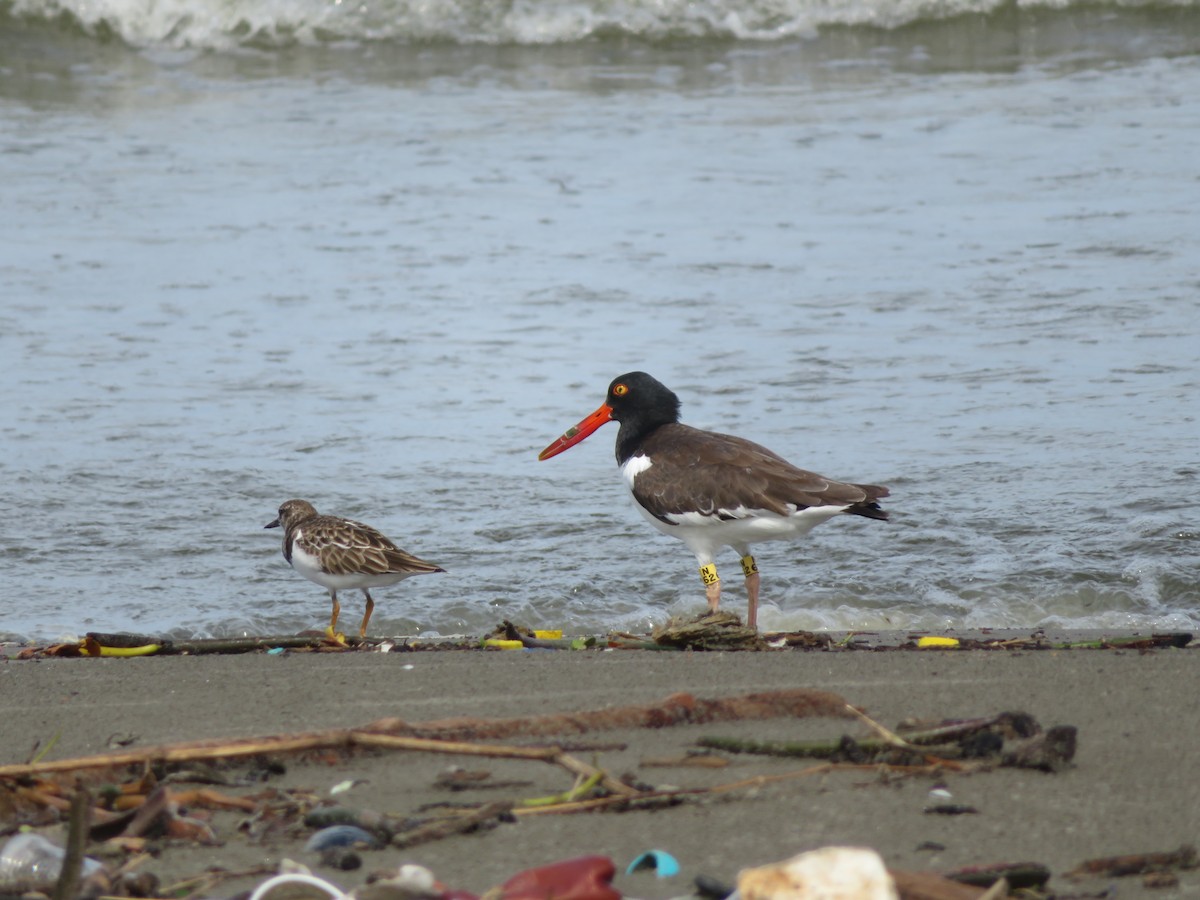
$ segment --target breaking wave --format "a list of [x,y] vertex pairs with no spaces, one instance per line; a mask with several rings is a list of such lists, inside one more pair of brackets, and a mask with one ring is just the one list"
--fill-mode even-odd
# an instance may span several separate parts
[[[117,38],[133,46],[219,49],[380,42],[540,46],[621,37],[657,42],[692,39],[770,41],[809,36],[826,27],[847,26],[891,28],[967,15],[991,15],[1003,9],[1062,9],[1077,5],[1065,0],[710,0],[430,0],[416,4],[407,0],[0,0],[0,29],[5,19],[59,22],[99,38]],[[1117,0],[1113,8],[1195,7],[1198,0]]]

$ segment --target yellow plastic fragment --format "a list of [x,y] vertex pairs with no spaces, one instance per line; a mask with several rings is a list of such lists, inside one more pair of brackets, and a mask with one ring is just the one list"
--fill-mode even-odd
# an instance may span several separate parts
[[524,644],[519,640],[491,639],[486,639],[483,646],[501,649],[522,649]]
[[960,641],[955,638],[940,636],[925,636],[918,639],[917,646],[920,649],[951,648],[960,646]]
[[534,633],[535,638],[545,640],[557,640],[563,638],[563,633],[561,629],[550,629],[548,630],[535,630]]
[[[161,644],[150,644],[137,647],[117,647],[99,646],[99,657],[133,657],[151,655],[158,652],[161,648]],[[88,646],[86,644],[80,647],[81,655],[91,655]]]

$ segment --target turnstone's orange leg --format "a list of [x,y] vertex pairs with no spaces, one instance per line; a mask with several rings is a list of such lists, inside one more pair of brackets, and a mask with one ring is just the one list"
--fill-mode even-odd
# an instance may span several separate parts
[[706,588],[706,596],[710,614],[718,610],[721,591],[720,583],[715,564],[710,562],[700,567],[700,577]]
[[746,584],[748,597],[747,627],[756,628],[757,609],[760,584],[760,575],[754,557],[748,553],[743,555],[741,560],[742,568],[746,578]]
[[360,637],[365,639],[367,626],[369,620],[373,612],[374,606],[374,602],[368,590],[364,588],[363,593],[366,598],[366,605],[365,614],[360,627]]
[[340,613],[340,605],[338,601],[336,591],[331,590],[330,593],[332,601],[332,612],[330,624],[327,630],[328,635],[332,636],[336,634],[336,626]]

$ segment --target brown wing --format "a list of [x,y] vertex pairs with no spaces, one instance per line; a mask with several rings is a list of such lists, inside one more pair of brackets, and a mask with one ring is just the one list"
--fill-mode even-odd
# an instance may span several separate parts
[[888,516],[875,501],[889,493],[886,487],[838,482],[794,466],[770,450],[743,438],[700,430],[679,423],[660,426],[643,442],[642,451],[653,458],[655,463],[636,477],[633,491],[636,501],[652,514],[664,521],[669,514],[697,512],[729,519],[742,517],[753,510],[767,510],[786,516],[790,507],[847,506],[849,513],[884,519]]
[[319,553],[325,571],[330,574],[368,574],[377,575],[406,573],[413,574],[445,571],[439,567],[422,560],[397,547],[391,540],[373,527],[351,520],[330,516],[320,516],[303,523],[304,541],[312,553]]

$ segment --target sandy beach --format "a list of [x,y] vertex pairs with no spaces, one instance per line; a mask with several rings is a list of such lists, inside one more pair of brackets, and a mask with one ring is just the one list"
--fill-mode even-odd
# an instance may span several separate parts
[[[1196,701],[1197,652],[1189,649],[894,652],[487,652],[297,653],[127,659],[53,659],[0,661],[0,764],[19,763],[57,736],[45,762],[165,743],[357,727],[388,716],[419,722],[455,716],[511,717],[654,703],[682,690],[704,699],[803,687],[836,693],[891,729],[905,719],[965,718],[1016,710],[1030,714],[1044,727],[1073,724],[1079,731],[1074,764],[1056,774],[1020,768],[906,777],[859,770],[782,779],[661,810],[520,817],[483,833],[455,836],[411,848],[364,851],[361,870],[332,871],[302,847],[310,831],[252,841],[244,832],[245,812],[216,811],[209,822],[220,843],[210,847],[172,841],[143,866],[167,886],[216,866],[235,871],[274,866],[288,856],[349,890],[370,873],[409,861],[426,865],[448,886],[481,893],[522,869],[582,854],[606,854],[617,864],[617,887],[631,897],[687,896],[698,873],[732,884],[738,871],[824,845],[845,844],[874,847],[892,869],[941,872],[971,865],[1025,861],[1045,864],[1058,895],[1093,896],[1115,884],[1120,897],[1200,896],[1200,870],[1180,871],[1178,884],[1165,890],[1146,887],[1139,876],[1071,881],[1064,875],[1089,858],[1177,849],[1200,838],[1200,782],[1195,777],[1200,724]],[[427,803],[514,800],[555,794],[571,787],[565,772],[544,763],[375,750],[284,758],[286,771],[258,784],[220,786],[225,793],[248,796],[268,785],[329,797],[331,788],[348,780],[359,782],[336,798],[343,805],[403,818]],[[703,787],[804,770],[816,761],[729,754],[724,768],[645,766],[647,760],[684,757],[705,735],[795,740],[869,734],[860,721],[803,718],[596,732],[572,738],[575,756],[618,776],[627,773],[654,786]],[[639,853],[663,849],[679,860],[682,872],[669,880],[623,870]],[[454,764],[513,786],[452,792],[434,784],[439,774]],[[938,816],[924,812],[936,783],[972,813]],[[224,880],[206,895],[233,896],[262,878]],[[235,780],[250,768],[242,763],[228,770]]]

